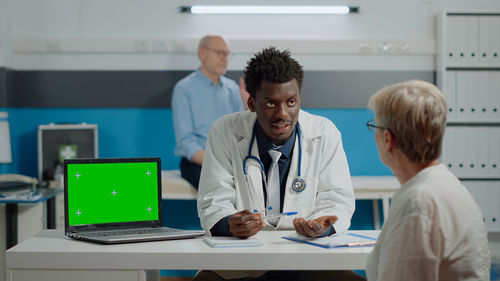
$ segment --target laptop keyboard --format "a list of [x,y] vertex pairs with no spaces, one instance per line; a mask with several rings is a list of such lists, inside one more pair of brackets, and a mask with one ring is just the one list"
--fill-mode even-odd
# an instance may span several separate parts
[[168,233],[173,233],[178,232],[183,230],[165,227],[161,227],[163,228],[158,228],[138,229],[118,230],[108,231],[90,232],[85,234],[85,236],[90,237],[100,237],[111,236],[128,235],[147,234]]

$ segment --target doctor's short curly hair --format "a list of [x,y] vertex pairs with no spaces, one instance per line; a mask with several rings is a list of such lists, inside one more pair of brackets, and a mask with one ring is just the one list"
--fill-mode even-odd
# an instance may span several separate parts
[[284,83],[296,79],[299,89],[301,89],[302,82],[304,74],[302,67],[296,60],[292,58],[288,50],[281,51],[274,47],[269,47],[254,55],[255,56],[248,61],[246,69],[244,71],[244,78],[246,86],[246,89],[252,98],[256,99],[256,93],[260,88],[263,81],[274,83]]

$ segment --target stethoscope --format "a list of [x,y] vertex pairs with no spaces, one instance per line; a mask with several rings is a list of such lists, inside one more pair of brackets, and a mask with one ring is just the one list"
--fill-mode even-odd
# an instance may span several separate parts
[[[292,183],[292,188],[295,192],[299,193],[305,190],[306,186],[305,181],[301,177],[301,159],[302,155],[301,142],[301,133],[300,128],[298,122],[296,128],[298,139],[298,171],[296,176]],[[264,166],[260,159],[255,156],[252,156],[251,153],[252,148],[255,137],[256,131],[256,125],[254,125],[250,142],[247,156],[243,160],[243,171],[248,185],[249,185],[248,181],[247,166],[247,162],[250,160],[254,160],[259,164],[260,168],[261,175],[263,179],[264,184],[266,185],[266,178],[264,170]]]

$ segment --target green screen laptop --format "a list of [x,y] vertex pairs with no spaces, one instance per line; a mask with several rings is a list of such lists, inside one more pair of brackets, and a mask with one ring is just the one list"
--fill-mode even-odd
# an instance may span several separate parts
[[65,229],[65,233],[68,237],[88,241],[108,244],[189,238],[203,235],[205,231],[197,230],[184,230],[162,227],[161,168],[160,158],[115,158],[111,159],[69,159],[64,161]]

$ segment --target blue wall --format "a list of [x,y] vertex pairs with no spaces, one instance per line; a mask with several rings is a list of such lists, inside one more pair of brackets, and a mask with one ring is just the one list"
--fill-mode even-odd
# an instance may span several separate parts
[[[0,173],[17,173],[37,177],[37,128],[39,124],[58,123],[79,123],[98,124],[99,157],[136,157],[159,156],[162,160],[162,169],[178,169],[179,157],[173,155],[175,143],[171,109],[140,109],[132,108],[128,109],[90,108],[81,109],[29,108],[7,108],[9,115],[11,133],[13,164],[0,164]],[[372,132],[368,131],[365,124],[369,119],[373,118],[373,113],[366,109],[305,109],[309,112],[327,117],[333,121],[342,133],[344,146],[352,175],[391,175],[390,171],[380,162]],[[190,228],[199,228],[199,223],[194,202],[167,200],[164,204],[166,223],[171,226]],[[358,199],[356,211],[352,223],[352,229],[373,229],[373,217],[371,201]],[[177,214],[182,213],[186,215],[178,217],[171,217],[172,211]]]
[[[99,157],[135,157],[158,156],[162,158],[162,169],[177,169],[180,158],[173,155],[175,143],[171,109],[87,109],[66,109],[26,108],[8,108],[10,122],[13,158],[13,164],[0,164],[0,173],[19,173],[32,176],[37,176],[37,128],[39,124],[60,123],[81,123],[98,124],[99,152]],[[309,112],[327,117],[334,122],[342,133],[344,146],[349,163],[352,175],[391,175],[390,171],[380,162],[372,133],[367,130],[365,123],[374,116],[368,109],[305,109]]]

